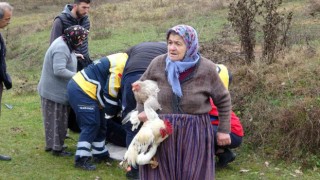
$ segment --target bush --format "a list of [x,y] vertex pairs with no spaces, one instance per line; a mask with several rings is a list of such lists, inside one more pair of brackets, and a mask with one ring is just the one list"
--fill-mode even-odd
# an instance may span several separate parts
[[256,30],[257,23],[255,19],[257,14],[259,13],[259,9],[261,5],[262,4],[258,4],[255,0],[241,0],[237,2],[230,3],[229,10],[228,19],[231,23],[238,35],[241,43],[241,46],[242,50],[245,54],[245,56],[246,62],[250,64],[254,59],[255,58],[254,53],[254,49],[256,42],[255,38]]
[[308,158],[305,154],[315,155],[319,155],[318,150],[320,143],[320,119],[318,114],[320,113],[320,92],[318,87],[320,86],[320,67],[312,63],[318,61],[317,56],[308,60],[309,63],[300,60],[305,57],[304,48],[299,48],[295,49],[287,53],[284,57],[269,65],[264,62],[255,61],[250,65],[232,65],[233,72],[233,83],[229,90],[235,95],[232,97],[233,107],[235,112],[240,112],[240,116],[245,132],[245,144],[253,148],[255,152],[259,152],[267,158],[279,159],[294,162],[301,160],[303,163],[303,167],[312,167],[312,162],[317,160]]
[[261,13],[263,17],[264,21],[264,25],[262,27],[264,38],[263,50],[262,54],[267,64],[270,64],[275,62],[277,54],[286,47],[288,38],[288,32],[290,28],[293,13],[291,11],[286,18],[284,14],[280,14],[278,11],[279,8],[282,3],[282,0],[269,0],[267,1],[262,1],[262,6],[264,7],[264,11]]
[[309,0],[308,5],[308,7],[310,15],[314,16],[319,13],[320,13],[320,0]]
[[[229,9],[229,14],[228,18],[239,37],[241,44],[242,51],[245,53],[245,58],[247,63],[250,64],[255,58],[254,50],[256,43],[256,32],[261,28],[263,32],[263,46],[262,55],[267,64],[270,64],[274,62],[278,53],[286,47],[288,39],[288,33],[291,25],[292,17],[292,11],[286,16],[278,12],[279,8],[282,3],[282,0],[272,0],[264,1],[264,0],[259,3],[255,0],[240,0],[230,4]],[[264,21],[262,26],[255,20],[261,18],[257,15],[261,15]]]

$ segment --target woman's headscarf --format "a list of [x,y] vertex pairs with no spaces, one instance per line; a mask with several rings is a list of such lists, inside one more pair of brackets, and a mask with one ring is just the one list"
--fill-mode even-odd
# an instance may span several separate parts
[[79,25],[75,25],[70,27],[64,30],[64,34],[62,36],[64,40],[67,44],[70,50],[74,50],[81,45],[81,42],[85,40],[87,37],[89,33],[89,31],[83,27]]
[[167,77],[170,85],[172,86],[173,93],[182,98],[182,93],[179,78],[180,73],[181,73],[190,68],[196,65],[200,57],[199,52],[198,38],[196,30],[192,27],[187,25],[178,25],[168,30],[167,35],[167,41],[172,31],[180,36],[181,36],[184,41],[186,45],[187,49],[186,53],[184,57],[185,58],[180,61],[172,61],[167,55],[166,62],[166,70],[168,77]]

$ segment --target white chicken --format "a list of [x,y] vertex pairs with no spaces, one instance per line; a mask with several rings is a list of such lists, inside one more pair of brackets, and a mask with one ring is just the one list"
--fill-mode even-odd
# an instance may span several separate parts
[[[134,83],[132,89],[134,93],[136,99],[138,103],[144,104],[144,110],[148,120],[144,122],[141,128],[134,138],[129,146],[127,151],[124,156],[124,160],[119,164],[124,167],[131,166],[136,167],[137,164],[140,165],[150,164],[152,168],[156,168],[158,166],[158,162],[154,158],[158,145],[166,139],[172,132],[172,127],[169,121],[160,119],[155,111],[162,108],[161,107],[157,99],[157,93],[160,92],[156,82],[149,80],[143,81],[138,81]],[[130,119],[131,123],[135,123],[137,128],[140,122],[138,118],[138,111],[131,112]],[[139,122],[131,122],[134,120]]]
[[[156,111],[160,109],[161,109],[161,107],[157,99],[157,95],[160,90],[156,82],[151,80],[148,80],[142,81],[139,80],[132,84],[132,90],[134,94],[135,98],[137,102],[144,105],[144,110],[148,119],[154,119],[158,117],[158,115],[154,112]],[[138,128],[140,124],[140,120],[138,118],[138,112],[137,110],[133,110],[123,119],[122,124],[128,123],[129,119],[132,125],[132,131],[133,131]]]

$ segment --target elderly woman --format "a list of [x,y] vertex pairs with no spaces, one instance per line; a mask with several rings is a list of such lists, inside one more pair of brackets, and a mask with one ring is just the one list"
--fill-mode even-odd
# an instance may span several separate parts
[[75,49],[82,44],[83,41],[87,38],[89,31],[79,25],[75,25],[65,29],[64,34],[55,40],[48,49],[45,55],[41,76],[38,86],[38,92],[41,98],[41,103],[45,132],[45,138],[46,144],[45,151],[52,151],[52,154],[58,156],[70,156],[73,154],[63,150],[64,141],[67,133],[67,128],[69,105],[67,95],[67,82],[76,74],[77,66],[77,54],[75,54]]
[[[168,119],[171,123],[173,127],[173,133],[159,146],[155,157],[158,161],[159,165],[156,169],[152,169],[149,165],[140,166],[140,178],[149,180],[158,179],[215,179],[214,144],[214,133],[208,113],[211,109],[210,98],[211,97],[218,109],[220,121],[217,134],[217,144],[224,145],[230,144],[230,119],[231,101],[229,92],[224,86],[216,70],[216,65],[208,59],[201,57],[198,51],[198,38],[195,29],[187,25],[178,25],[168,30],[167,35],[167,43],[168,53],[157,57],[153,60],[146,71],[139,80],[144,80],[148,79],[156,81],[161,90],[157,96],[162,108],[159,114],[162,119]],[[139,117],[140,121],[147,121],[146,115],[141,109],[143,108],[142,104],[137,104],[137,107],[140,112]]]

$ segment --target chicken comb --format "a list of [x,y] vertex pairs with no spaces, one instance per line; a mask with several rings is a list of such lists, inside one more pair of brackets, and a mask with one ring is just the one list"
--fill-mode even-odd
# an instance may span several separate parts
[[172,134],[173,130],[171,123],[170,124],[169,120],[165,119],[164,122],[167,134],[169,135]]
[[168,135],[172,134],[173,130],[171,123],[166,119],[162,121],[164,121],[165,128],[160,128],[160,133],[162,138],[164,138]]

